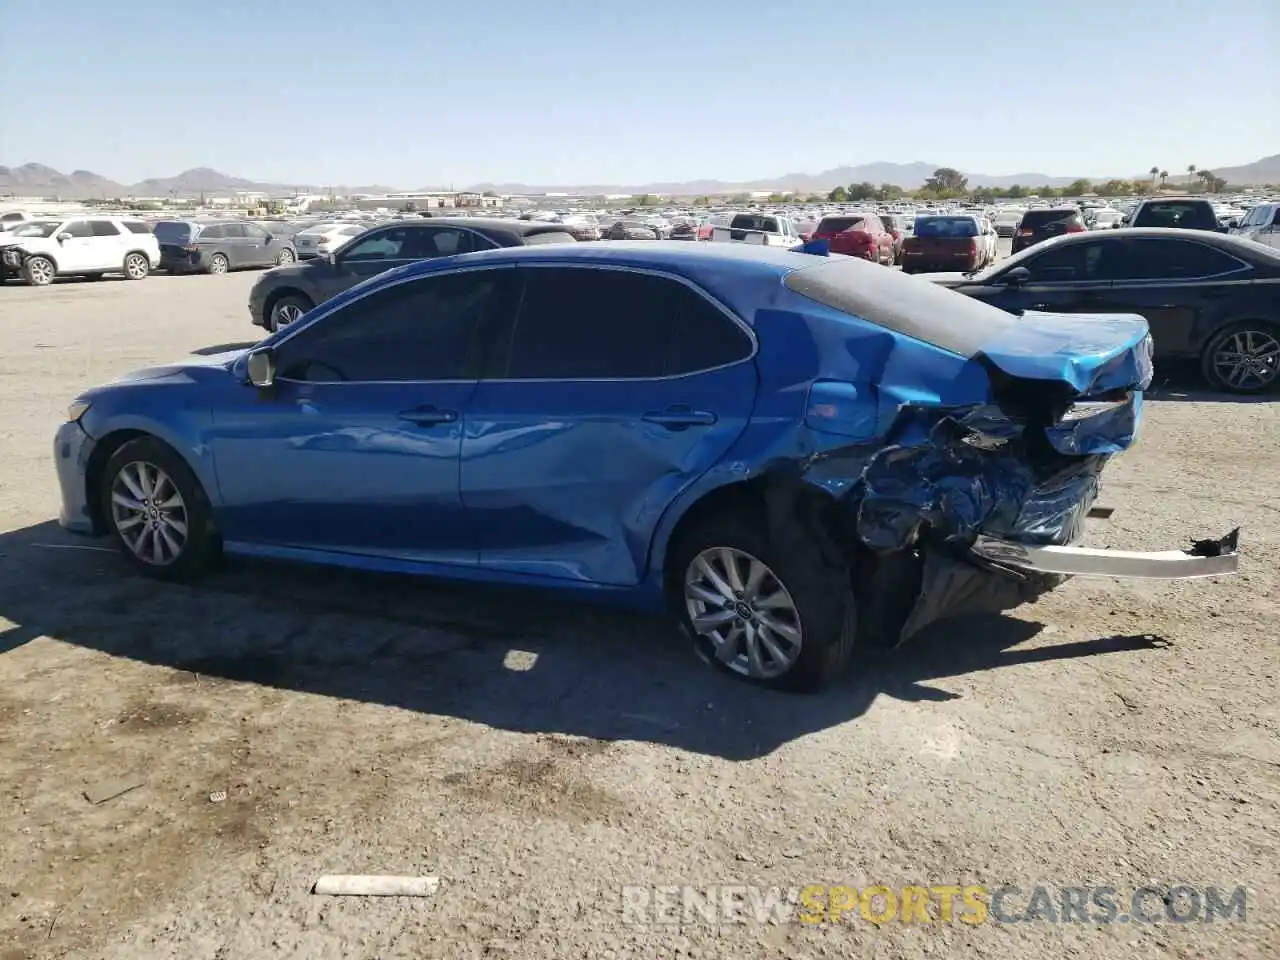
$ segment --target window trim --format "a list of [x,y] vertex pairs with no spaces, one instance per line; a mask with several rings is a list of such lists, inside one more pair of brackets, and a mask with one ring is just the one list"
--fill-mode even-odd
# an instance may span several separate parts
[[[487,377],[441,380],[375,380],[309,381],[277,376],[276,381],[307,385],[430,384],[457,383],[615,383],[662,382],[713,373],[745,363],[754,363],[759,351],[759,342],[753,328],[708,291],[684,277],[664,270],[623,265],[593,263],[569,264],[558,262],[525,263],[506,262],[458,265],[447,270],[433,271],[378,285],[356,297],[328,310],[322,309],[304,323],[289,324],[277,339],[268,339],[253,349],[270,349],[278,351],[282,345],[340,310],[358,303],[372,295],[407,283],[437,277],[488,270],[546,269],[550,268],[591,269],[652,275],[682,283],[701,296],[739,327],[747,336],[751,346],[750,352],[744,358],[714,367],[657,377],[621,378],[552,378],[534,379],[499,377]],[[523,288],[516,306],[516,320],[523,301]]]
[[1114,287],[1122,288],[1133,287],[1144,287],[1154,285],[1177,285],[1196,284],[1230,278],[1237,274],[1254,269],[1253,265],[1216,246],[1188,237],[1149,237],[1137,236],[1116,238],[1121,242],[1126,243],[1157,242],[1174,242],[1191,244],[1195,246],[1208,249],[1235,262],[1237,266],[1233,269],[1196,277],[1162,278],[1114,279],[1108,282]]
[[[646,275],[679,282],[707,301],[745,332],[751,347],[749,353],[741,359],[711,367],[675,374],[666,374],[654,377],[618,377],[528,378],[492,377],[482,378],[485,383],[648,383],[670,381],[716,372],[746,363],[753,363],[759,351],[759,345],[753,329],[711,294],[683,276],[659,269],[607,264],[543,262],[518,264],[518,269],[590,269]],[[514,321],[518,323],[520,310],[523,306],[523,288]],[[514,322],[511,329],[513,336],[516,328]]]

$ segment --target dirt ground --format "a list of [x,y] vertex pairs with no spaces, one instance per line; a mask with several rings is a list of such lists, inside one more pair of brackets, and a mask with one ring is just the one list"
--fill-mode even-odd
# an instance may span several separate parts
[[[130,574],[116,556],[59,532],[50,438],[76,392],[138,366],[213,345],[255,339],[244,304],[254,274],[0,288],[0,957],[153,958],[787,957],[1194,958],[1275,957],[1280,946],[1280,500],[1280,402],[1215,400],[1167,383],[1150,404],[1142,444],[1110,467],[1102,501],[1117,512],[1092,533],[1094,543],[1159,549],[1244,526],[1241,576],[1169,585],[1077,581],[1009,617],[950,624],[817,698],[766,694],[711,674],[660,623],[508,593],[240,561],[197,587],[160,586]],[[1178,884],[1248,888],[1246,920],[1145,924],[902,922],[728,922],[624,912],[624,886],[793,888],[815,885],[1019,885],[1112,885],[1122,892]],[[323,873],[435,874],[442,882],[433,899],[317,898],[309,887]],[[139,787],[95,806],[83,792],[118,777]]]

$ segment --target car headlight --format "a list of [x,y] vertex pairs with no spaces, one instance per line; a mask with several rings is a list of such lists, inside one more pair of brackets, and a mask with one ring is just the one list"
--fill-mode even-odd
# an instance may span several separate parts
[[78,400],[71,403],[66,410],[67,422],[77,422],[89,409],[91,405],[88,401],[82,400]]

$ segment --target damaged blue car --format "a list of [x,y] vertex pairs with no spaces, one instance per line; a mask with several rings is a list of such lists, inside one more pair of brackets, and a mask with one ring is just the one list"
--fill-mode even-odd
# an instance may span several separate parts
[[1091,550],[1079,544],[1106,463],[1135,441],[1153,363],[1148,327],[1139,317],[1030,314],[1021,319],[935,285],[857,260],[738,244],[551,244],[484,252],[407,265],[363,282],[248,349],[146,369],[77,397],[54,441],[65,528],[113,538],[135,568],[162,579],[191,580],[226,553],[565,590],[666,608],[708,662],[756,684],[809,690],[833,681],[858,649],[892,647],[943,616],[1009,608],[1074,575],[1180,578],[1231,573],[1237,566],[1237,532],[1158,554]]

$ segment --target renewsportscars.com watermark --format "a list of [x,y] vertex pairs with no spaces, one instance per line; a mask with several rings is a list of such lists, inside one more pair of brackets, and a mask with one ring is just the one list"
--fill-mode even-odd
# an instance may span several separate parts
[[699,924],[831,924],[853,922],[918,924],[959,923],[974,925],[993,923],[1178,924],[1246,921],[1248,898],[1246,888],[1183,884],[1139,887],[1125,892],[1113,886],[1075,885],[996,886],[953,884],[861,887],[817,884],[788,888],[735,885],[693,886],[627,886],[622,888],[623,922],[640,926],[689,926]]

